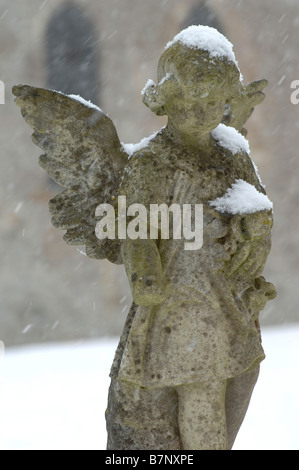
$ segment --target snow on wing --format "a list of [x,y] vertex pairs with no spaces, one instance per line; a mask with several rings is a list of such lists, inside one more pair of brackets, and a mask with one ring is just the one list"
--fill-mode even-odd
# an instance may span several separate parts
[[105,202],[113,204],[113,197],[116,193],[125,164],[127,160],[127,156],[123,150],[113,123],[101,110],[87,105],[83,102],[58,92],[24,85],[13,86],[13,93],[16,97],[15,102],[21,109],[22,114],[25,120],[34,131],[32,136],[33,142],[46,153],[40,157],[39,163],[55,181],[66,189],[51,200],[49,204],[53,226],[67,231],[63,238],[68,244],[77,245],[86,245],[86,254],[93,258],[101,259],[106,258],[115,263],[122,263],[118,240],[98,240],[95,235],[96,218],[95,210],[98,205]]

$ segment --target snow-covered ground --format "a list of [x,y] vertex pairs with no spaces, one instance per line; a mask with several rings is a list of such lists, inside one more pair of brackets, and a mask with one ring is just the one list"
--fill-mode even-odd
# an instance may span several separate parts
[[[105,449],[106,437],[104,414],[109,383],[109,370],[118,340],[107,340],[95,342],[70,343],[61,345],[33,346],[8,350],[0,362],[0,450],[33,449],[70,449]],[[299,450],[299,325],[290,325],[285,327],[265,329],[263,333],[263,342],[267,357],[263,364],[260,378],[255,390],[251,405],[235,445],[234,450]]]

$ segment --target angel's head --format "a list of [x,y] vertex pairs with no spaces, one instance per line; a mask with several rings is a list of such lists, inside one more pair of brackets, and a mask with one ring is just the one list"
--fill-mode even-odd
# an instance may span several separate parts
[[242,90],[241,75],[229,41],[215,29],[201,26],[192,26],[183,31],[168,44],[160,59],[158,67],[158,85],[151,80],[143,91],[143,102],[154,112],[158,115],[166,115],[178,132],[198,134],[199,135],[212,130],[219,125],[223,118],[226,108]]

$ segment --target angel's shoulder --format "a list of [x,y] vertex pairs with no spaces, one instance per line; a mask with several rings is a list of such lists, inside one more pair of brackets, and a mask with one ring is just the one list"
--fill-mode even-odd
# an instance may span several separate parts
[[119,194],[126,196],[128,204],[137,203],[145,205],[146,207],[151,203],[159,203],[163,202],[165,198],[164,195],[166,184],[166,168],[160,153],[155,151],[155,147],[150,145],[145,148],[139,150],[133,154],[126,164],[122,180],[120,187]]
[[156,161],[157,162],[161,160],[161,156],[165,151],[165,144],[163,136],[163,132],[164,128],[159,131],[154,133],[148,137],[143,138],[139,143],[135,144],[122,144],[123,150],[127,153],[128,157],[128,166],[142,166],[144,163],[146,166],[148,160]]
[[129,157],[125,167],[126,173],[143,175],[145,179],[148,175],[149,177],[148,173],[157,173],[162,170],[163,166],[165,165],[164,158],[165,153],[162,148],[160,143],[155,140],[150,141],[146,146],[141,148],[137,148]]

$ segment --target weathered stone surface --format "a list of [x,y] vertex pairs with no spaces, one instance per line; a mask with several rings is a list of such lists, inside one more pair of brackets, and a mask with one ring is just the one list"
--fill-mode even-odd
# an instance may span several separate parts
[[[226,52],[214,56],[209,50],[175,41],[164,51],[158,66],[158,85],[150,82],[143,92],[143,101],[156,115],[168,115],[168,124],[128,159],[119,142],[113,123],[101,112],[58,93],[22,86],[13,88],[24,117],[35,131],[33,141],[47,152],[39,161],[47,172],[68,189],[50,203],[54,225],[67,230],[66,242],[85,243],[90,256],[125,264],[134,301],[113,363],[107,415],[108,449],[230,449],[246,412],[264,354],[261,342],[258,315],[268,301],[276,296],[275,287],[261,276],[271,245],[272,211],[269,204],[255,206],[256,198],[267,199],[259,177],[247,151],[248,145],[236,129],[245,134],[244,125],[255,107],[264,97],[262,90],[266,84],[264,80],[244,86],[240,79],[240,72],[229,51],[230,44],[224,43]],[[96,223],[95,207],[102,202],[113,202],[118,217],[116,195],[126,196],[127,204],[141,204],[150,212],[150,204],[202,205],[204,242],[200,250],[185,250],[185,240],[174,237],[153,239],[97,240],[94,231]],[[232,186],[241,181],[251,188],[250,195],[242,194],[243,204],[222,210],[214,203],[230,193]],[[214,133],[221,123],[221,133]]]
[[[267,82],[263,79],[245,87],[240,81],[237,66],[225,59],[211,59],[206,51],[190,49],[176,42],[161,57],[158,69],[158,86],[152,83],[144,90],[143,101],[155,114],[168,116],[168,125],[130,159],[120,190],[127,198],[128,204],[141,203],[149,209],[151,203],[204,204],[204,245],[199,251],[185,251],[183,240],[158,240],[126,241],[122,252],[135,303],[129,315],[111,373],[112,379],[107,413],[108,449],[175,449],[179,445],[181,449],[231,449],[246,412],[264,354],[261,344],[258,316],[268,300],[276,296],[275,288],[261,276],[271,244],[272,211],[266,210],[237,214],[221,213],[211,207],[210,202],[224,194],[236,180],[242,179],[256,188],[259,193],[265,193],[249,155],[244,150],[234,154],[215,141],[210,133],[221,121],[245,133],[244,125],[257,104],[265,98],[262,91]],[[152,279],[152,267],[156,265],[156,276],[150,286],[146,285],[147,274]],[[161,286],[163,295],[158,306],[157,297],[161,296]],[[172,405],[173,413],[169,413],[168,405]],[[146,300],[140,300],[140,290]],[[164,440],[159,432],[164,428]]]
[[23,117],[34,131],[32,138],[34,143],[46,153],[40,157],[39,163],[55,181],[67,189],[50,201],[49,208],[53,217],[52,222],[55,227],[67,230],[64,239],[68,244],[77,245],[86,245],[86,254],[92,258],[101,259],[106,258],[115,263],[121,263],[119,241],[99,241],[95,234],[95,209],[102,202],[113,202],[111,198],[114,194],[119,183],[119,175],[123,168],[127,157],[123,151],[113,123],[100,109],[71,98],[63,94],[53,91],[21,85],[13,87],[13,92],[16,97],[15,103],[21,108]]

